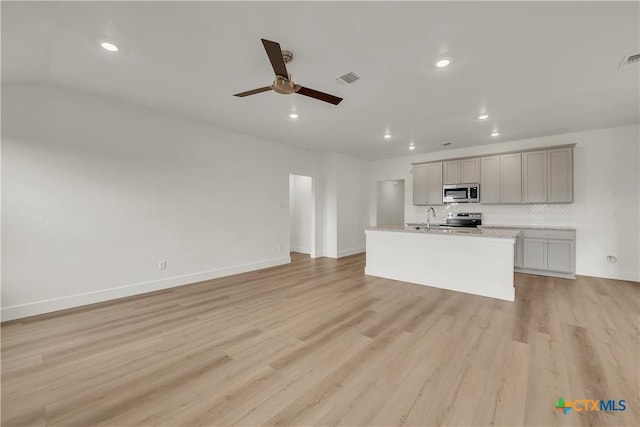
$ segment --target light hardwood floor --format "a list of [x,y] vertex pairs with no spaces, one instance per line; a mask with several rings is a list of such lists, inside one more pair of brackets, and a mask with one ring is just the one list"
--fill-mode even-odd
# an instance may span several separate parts
[[[502,425],[506,426],[529,425],[638,425],[640,291],[637,283],[580,277],[576,281],[516,274],[516,303],[512,303],[363,275],[364,256],[315,260],[293,253],[293,264],[3,324],[2,331],[2,425],[55,426],[231,425]],[[553,407],[559,399],[626,399],[626,412],[561,413]]]

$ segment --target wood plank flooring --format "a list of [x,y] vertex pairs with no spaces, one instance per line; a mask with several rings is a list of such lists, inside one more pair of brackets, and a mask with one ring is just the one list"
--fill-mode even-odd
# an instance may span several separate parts
[[[456,425],[550,426],[555,425],[639,426],[640,294],[638,283],[579,277],[576,281],[521,274],[516,275],[516,303],[507,302],[363,275],[364,256],[315,260],[293,253],[293,264],[2,324],[2,426],[82,426],[371,425],[381,426]],[[626,399],[626,412],[562,412],[553,408],[558,399]]]

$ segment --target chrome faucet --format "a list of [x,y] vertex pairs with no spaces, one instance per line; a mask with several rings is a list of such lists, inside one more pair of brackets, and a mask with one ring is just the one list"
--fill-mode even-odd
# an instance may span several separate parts
[[433,207],[429,207],[427,210],[427,216],[426,229],[429,230],[430,228],[430,224],[431,216],[432,214],[435,219],[436,215],[435,211]]

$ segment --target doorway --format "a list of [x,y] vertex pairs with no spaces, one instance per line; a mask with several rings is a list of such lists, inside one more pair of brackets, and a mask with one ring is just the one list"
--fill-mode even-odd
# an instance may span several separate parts
[[314,220],[313,183],[312,177],[291,174],[289,177],[289,208],[290,252],[310,255],[315,257]]
[[403,226],[405,218],[404,205],[405,196],[404,185],[404,180],[392,180],[388,181],[381,181],[377,182],[377,201],[376,220],[377,226]]

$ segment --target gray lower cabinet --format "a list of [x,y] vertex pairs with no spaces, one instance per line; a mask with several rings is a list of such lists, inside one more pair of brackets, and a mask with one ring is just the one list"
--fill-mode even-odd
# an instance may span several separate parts
[[[522,234],[522,261],[519,266],[517,260],[514,264],[515,267],[528,272],[563,277],[572,277],[575,273],[575,231],[563,230],[525,229]],[[516,253],[518,249],[518,242],[516,242]]]
[[573,241],[561,240],[555,240],[549,239],[547,242],[547,270],[570,273],[574,271],[573,261],[574,243]]
[[517,267],[522,267],[524,262],[523,258],[524,254],[524,240],[522,236],[517,236],[516,241],[514,249],[514,266]]
[[534,238],[524,238],[524,256],[523,267],[527,268],[545,270],[547,269],[547,240]]

